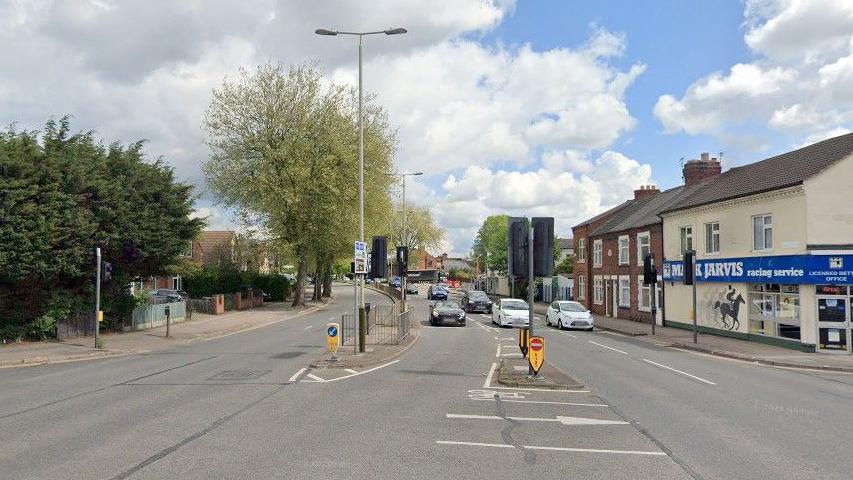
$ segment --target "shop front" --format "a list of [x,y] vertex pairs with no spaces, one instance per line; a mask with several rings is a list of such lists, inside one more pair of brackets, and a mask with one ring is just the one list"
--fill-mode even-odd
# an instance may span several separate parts
[[[698,260],[695,274],[697,293],[697,322],[706,331],[799,349],[850,354],[853,349],[851,342],[853,323],[850,310],[853,297],[853,255],[788,255]],[[688,286],[681,285],[683,274],[682,261],[665,261],[663,271],[663,279],[676,295],[667,295],[667,323],[691,323],[693,308]]]

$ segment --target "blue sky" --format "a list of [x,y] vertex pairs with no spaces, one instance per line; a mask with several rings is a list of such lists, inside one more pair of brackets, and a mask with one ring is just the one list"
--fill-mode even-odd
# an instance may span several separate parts
[[724,168],[757,160],[850,131],[853,116],[853,3],[835,0],[654,1],[468,0],[249,0],[238,2],[206,2],[79,0],[0,0],[0,71],[0,123],[39,129],[48,118],[71,114],[79,130],[94,130],[107,142],[146,139],[149,158],[161,157],[173,167],[178,177],[195,185],[201,194],[197,210],[214,230],[241,226],[207,191],[201,165],[209,155],[200,126],[212,92],[225,77],[267,61],[289,64],[315,62],[333,82],[356,84],[356,43],[353,38],[314,36],[315,27],[366,31],[401,25],[410,31],[405,36],[370,36],[365,43],[365,87],[388,112],[391,124],[399,130],[396,169],[425,171],[408,185],[409,201],[429,210],[447,233],[435,253],[467,254],[479,226],[488,215],[555,216],[558,236],[569,235],[571,226],[627,199],[639,185],[654,183],[663,189],[681,184],[679,159],[724,152]]

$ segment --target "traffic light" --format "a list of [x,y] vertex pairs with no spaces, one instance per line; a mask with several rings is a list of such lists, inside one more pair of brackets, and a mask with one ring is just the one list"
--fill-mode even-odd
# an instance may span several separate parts
[[112,272],[112,264],[108,262],[104,261],[102,261],[102,281],[104,282],[108,282],[111,280]]
[[534,232],[533,259],[534,277],[549,277],[553,275],[554,261],[554,217],[534,217],[532,220],[532,225]]
[[695,259],[695,252],[691,250],[684,253],[683,260],[683,285],[693,285],[694,283],[695,265],[694,267]]
[[396,258],[398,269],[398,274],[401,278],[405,276],[408,270],[408,246],[398,246],[396,252]]
[[644,257],[643,272],[643,284],[648,285],[655,284],[657,281],[657,271],[654,259],[654,253],[649,253]]
[[374,236],[372,240],[372,249],[370,255],[370,275],[374,278],[383,278],[387,277],[387,238],[383,236]]
[[507,251],[508,271],[509,277],[528,277],[528,269],[528,219],[524,217],[510,217],[508,220],[508,247]]

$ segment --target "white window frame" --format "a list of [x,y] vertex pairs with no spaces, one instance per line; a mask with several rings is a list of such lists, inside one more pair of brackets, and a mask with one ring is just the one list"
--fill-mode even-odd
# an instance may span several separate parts
[[[683,255],[685,254],[687,250],[695,250],[695,246],[693,240],[693,225],[686,225],[679,227],[680,254]],[[686,250],[685,239],[690,239],[690,248]],[[685,233],[688,228],[691,234],[687,235]]]
[[[714,221],[712,222],[708,222],[704,224],[705,249],[705,253],[711,255],[720,253],[720,225],[719,221]],[[711,237],[716,236],[716,249],[712,249],[713,245],[709,243],[709,236]],[[716,231],[714,231],[712,227],[716,225]]]
[[[618,265],[630,265],[630,256],[629,252],[630,248],[630,237],[627,235],[622,235],[618,237]],[[623,260],[623,251],[625,255],[624,262]],[[624,246],[622,245],[624,240]]]
[[[772,214],[767,213],[765,214],[755,215],[751,217],[751,227],[753,239],[753,251],[760,252],[773,251],[773,221]],[[762,228],[761,232],[762,248],[756,248],[758,238],[755,238],[755,220],[762,217]],[[770,246],[767,245],[767,231],[770,230]],[[769,224],[767,223],[767,219],[771,220]]]
[[604,281],[602,277],[598,275],[594,276],[594,280],[593,303],[601,306],[604,302]]
[[[618,286],[619,290],[618,299],[618,307],[623,308],[630,308],[631,303],[631,299],[630,276],[618,276]],[[627,287],[623,287],[623,282],[627,282]],[[622,294],[627,292],[627,296]]]
[[576,258],[577,263],[585,263],[586,247],[585,237],[582,237],[577,240]]
[[[645,285],[643,282],[643,276],[637,276],[638,288],[637,287],[638,301],[638,310],[645,312],[651,312],[651,295],[652,285]],[[648,306],[644,306],[643,301],[646,297],[648,294]]]
[[586,284],[586,275],[578,275],[578,286],[576,298],[579,300],[585,300]]
[[643,249],[643,245],[641,239],[645,238],[649,253],[651,253],[651,239],[649,230],[647,231],[638,233],[636,238],[637,246],[637,255],[638,259],[637,266],[643,266],[644,262],[645,256],[642,251]]
[[603,261],[603,243],[601,239],[597,239],[599,240],[594,240],[593,245],[593,266],[597,268],[602,267]]

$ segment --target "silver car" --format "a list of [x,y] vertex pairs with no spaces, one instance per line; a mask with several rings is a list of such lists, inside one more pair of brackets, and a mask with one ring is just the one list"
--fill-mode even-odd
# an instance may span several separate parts
[[499,302],[493,305],[492,319],[492,323],[502,327],[506,326],[513,327],[529,327],[529,318],[530,312],[528,303],[520,299],[501,299]]
[[569,328],[574,328],[592,330],[594,325],[594,321],[591,312],[585,308],[582,304],[572,301],[557,301],[551,303],[546,313],[545,320],[548,326],[556,325],[558,329]]

